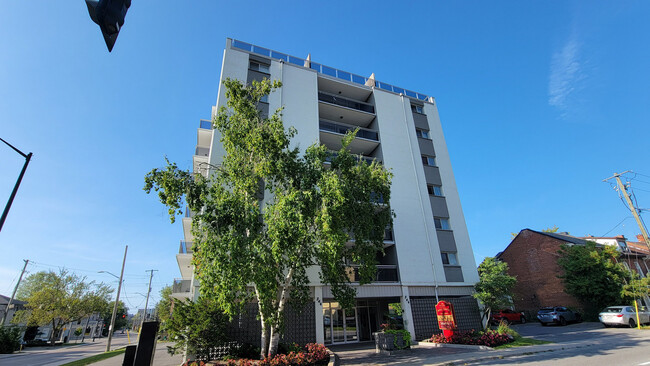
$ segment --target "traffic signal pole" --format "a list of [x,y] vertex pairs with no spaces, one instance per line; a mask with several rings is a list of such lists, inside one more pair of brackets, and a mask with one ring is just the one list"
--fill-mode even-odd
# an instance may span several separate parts
[[126,244],[124,255],[122,267],[120,276],[119,281],[117,293],[112,314],[110,326],[109,327],[107,344],[106,348],[106,352],[110,351],[111,342],[113,333],[116,316],[118,305],[121,288],[125,263],[128,247]]

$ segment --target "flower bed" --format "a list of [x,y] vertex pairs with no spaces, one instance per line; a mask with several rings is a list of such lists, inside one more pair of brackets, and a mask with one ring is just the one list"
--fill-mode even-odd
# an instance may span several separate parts
[[231,359],[220,363],[221,365],[236,366],[296,366],[319,365],[326,365],[329,361],[329,354],[326,347],[324,345],[316,343],[311,343],[296,351],[292,351],[286,354],[278,354],[272,358],[266,358],[263,360],[239,359],[235,360]]
[[462,344],[469,345],[481,345],[490,347],[494,347],[511,342],[515,339],[506,333],[502,334],[495,330],[489,329],[485,331],[474,331],[476,330],[455,332],[449,341],[443,334],[434,334],[428,341],[435,343]]

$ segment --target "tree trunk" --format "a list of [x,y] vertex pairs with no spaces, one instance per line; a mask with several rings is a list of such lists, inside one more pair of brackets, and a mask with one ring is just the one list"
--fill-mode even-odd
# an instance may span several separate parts
[[55,320],[53,318],[52,323],[52,331],[50,337],[50,343],[53,347],[55,343],[55,339],[56,329]]
[[[276,319],[278,319],[278,323],[283,318],[284,312],[284,308],[286,304],[288,295],[288,289],[291,283],[292,278],[294,270],[293,266],[287,273],[278,304],[277,314]],[[277,353],[280,337],[280,329],[277,324],[273,324],[275,325],[271,328],[271,333],[269,349],[269,357],[274,357]]]
[[264,315],[262,311],[261,302],[261,298],[257,286],[254,286],[255,291],[258,302],[258,312],[260,317],[261,327],[261,347],[260,356],[263,360],[267,356],[269,349],[269,339],[268,334],[269,332],[266,324]]

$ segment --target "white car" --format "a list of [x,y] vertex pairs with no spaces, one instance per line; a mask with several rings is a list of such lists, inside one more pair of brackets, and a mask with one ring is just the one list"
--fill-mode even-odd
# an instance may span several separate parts
[[[599,320],[605,327],[616,326],[628,326],[632,328],[637,327],[637,314],[634,306],[626,306],[622,305],[620,306],[613,306],[605,308],[599,315]],[[650,314],[645,307],[639,307],[638,320],[641,324],[650,323]]]

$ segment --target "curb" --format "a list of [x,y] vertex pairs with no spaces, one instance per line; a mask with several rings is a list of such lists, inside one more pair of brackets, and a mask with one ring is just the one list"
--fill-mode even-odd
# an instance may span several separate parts
[[547,352],[551,352],[588,347],[593,345],[579,345],[581,344],[559,345],[556,344],[554,347],[548,347],[544,348],[532,349],[525,347],[518,347],[518,349],[502,350],[492,350],[495,351],[500,351],[499,354],[481,355],[477,355],[473,357],[457,358],[441,361],[432,365],[450,365],[465,364],[472,364],[484,361],[503,359],[513,357],[543,353]]
[[473,345],[451,344],[441,343],[423,342],[419,342],[416,347],[429,348],[451,348],[464,349],[488,351],[496,351],[494,348],[486,346],[478,345]]

